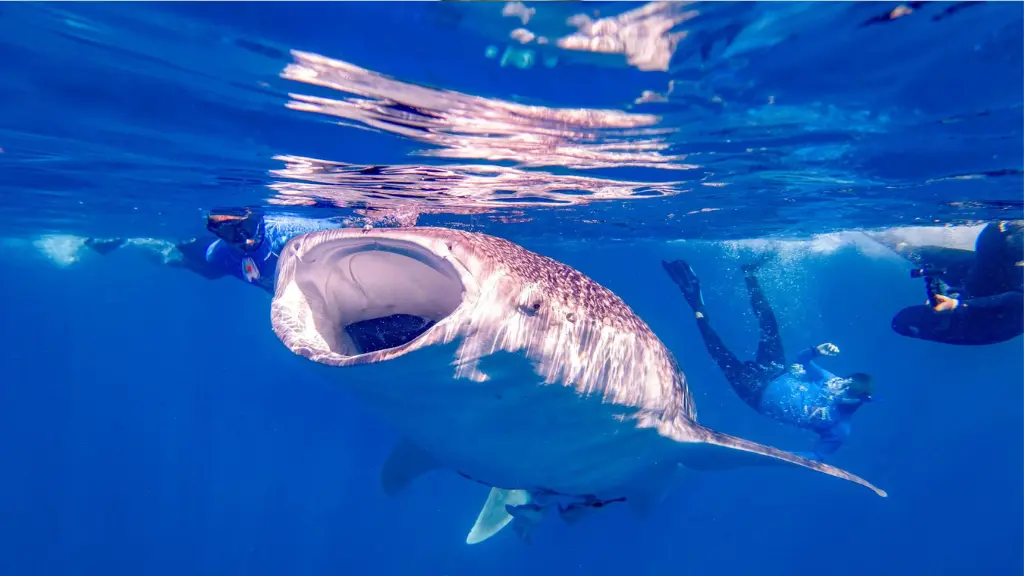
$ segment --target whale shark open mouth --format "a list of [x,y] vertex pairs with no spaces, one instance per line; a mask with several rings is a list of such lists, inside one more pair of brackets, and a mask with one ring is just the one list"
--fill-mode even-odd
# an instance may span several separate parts
[[404,240],[375,237],[338,237],[303,248],[295,247],[299,252],[291,262],[294,283],[312,312],[313,326],[331,352],[340,356],[351,357],[400,347],[413,341],[454,312],[462,302],[465,290],[459,275],[451,262],[416,243]]

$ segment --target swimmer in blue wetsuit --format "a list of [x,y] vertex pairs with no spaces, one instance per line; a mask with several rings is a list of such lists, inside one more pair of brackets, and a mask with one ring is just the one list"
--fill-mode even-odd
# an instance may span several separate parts
[[[130,245],[141,247],[151,256],[156,256],[160,264],[186,269],[208,279],[233,276],[273,294],[277,261],[280,252],[291,238],[313,231],[341,228],[344,223],[331,219],[315,219],[290,216],[267,216],[259,208],[217,208],[208,212],[206,226],[216,237],[189,240],[175,243],[147,238],[86,239],[85,244],[100,254],[108,254],[122,247]],[[413,339],[434,324],[418,316],[396,314],[386,317],[351,323],[346,329],[356,346],[365,352],[393,347]]]
[[129,245],[143,248],[151,256],[156,256],[161,264],[186,269],[208,279],[216,279],[229,276],[238,278],[272,293],[274,288],[274,273],[279,252],[291,238],[305,233],[342,227],[344,223],[331,219],[317,219],[288,216],[265,215],[258,207],[235,208],[213,208],[206,216],[206,227],[215,237],[197,238],[176,242],[146,238],[87,239],[85,245],[104,255]]
[[872,378],[866,374],[856,373],[846,377],[840,377],[820,367],[816,362],[819,357],[836,355],[840,351],[834,344],[826,343],[808,348],[797,355],[794,366],[787,366],[776,318],[762,291],[756,276],[756,265],[743,266],[745,280],[752,307],[760,327],[760,339],[754,361],[740,361],[725,345],[711,326],[705,308],[698,278],[686,261],[661,262],[669,276],[677,285],[695,314],[696,322],[707,349],[738,396],[756,411],[783,423],[817,433],[820,437],[813,454],[802,454],[820,460],[836,451],[849,436],[851,417],[863,404],[872,400]]
[[924,278],[928,303],[904,308],[892,318],[892,330],[903,336],[951,345],[986,345],[1007,341],[1024,333],[1024,220],[992,222],[987,224],[976,239],[974,251],[924,245],[918,246],[892,241],[883,234],[874,238],[915,264],[910,276]]
[[[257,208],[215,208],[207,214],[206,228],[216,235],[211,238],[195,238],[175,243],[151,239],[100,239],[90,238],[84,243],[100,254],[108,254],[119,248],[132,244],[146,248],[148,252],[159,256],[162,264],[186,269],[208,279],[215,279],[227,276],[233,276],[272,292],[277,253],[290,236],[277,243],[268,233],[266,220],[262,211]],[[299,229],[292,236],[303,232]]]

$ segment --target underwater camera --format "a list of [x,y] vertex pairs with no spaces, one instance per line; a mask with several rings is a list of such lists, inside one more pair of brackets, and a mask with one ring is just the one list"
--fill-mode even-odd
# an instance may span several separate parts
[[910,275],[911,278],[919,278],[923,277],[927,278],[932,277],[939,277],[945,274],[946,272],[945,268],[940,268],[930,264],[926,264],[922,267],[911,270]]

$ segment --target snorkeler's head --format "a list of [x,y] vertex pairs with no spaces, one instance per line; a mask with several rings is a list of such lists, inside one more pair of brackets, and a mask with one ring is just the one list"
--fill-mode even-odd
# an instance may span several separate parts
[[847,389],[847,395],[848,397],[866,402],[872,401],[872,396],[874,392],[873,383],[873,379],[869,374],[857,372],[848,376],[849,382]]
[[251,250],[256,248],[262,243],[264,230],[263,225],[263,213],[258,209],[246,207],[247,208],[217,208],[211,209],[207,216],[207,229],[229,244],[236,246],[244,250]]

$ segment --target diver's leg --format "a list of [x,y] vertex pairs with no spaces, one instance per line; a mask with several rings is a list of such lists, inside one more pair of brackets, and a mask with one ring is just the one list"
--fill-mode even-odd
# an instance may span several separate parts
[[762,368],[750,362],[742,362],[727,348],[711,326],[708,318],[698,311],[696,317],[697,324],[708,351],[739,398],[753,408],[760,410],[760,400],[765,387],[770,380]]
[[760,286],[759,282],[755,274],[757,268],[753,266],[743,266],[744,277],[752,308],[759,324],[759,341],[756,356],[756,362],[760,367],[769,368],[773,365],[781,367],[785,365],[785,358],[783,345],[776,317]]
[[110,238],[106,239],[92,238],[85,239],[85,245],[101,255],[106,255],[124,246],[127,241],[123,238]]
[[174,252],[172,256],[165,258],[164,265],[184,268],[207,279],[216,279],[225,276],[227,272],[216,267],[209,260],[207,255],[214,241],[207,239],[193,239],[177,243],[174,247]]
[[707,317],[701,312],[696,312],[696,319],[697,325],[709,354],[719,367],[732,386],[736,388],[743,385],[746,379],[744,377],[745,365],[727,348],[719,336],[711,326]]
[[662,261],[663,267],[668,275],[676,284],[694,313],[697,325],[708,352],[732,385],[736,387],[741,384],[744,365],[727,347],[712,327],[706,315],[699,280],[689,264],[682,260],[677,260],[670,262]]
[[176,266],[181,266],[183,258],[182,253],[182,248],[196,241],[183,242],[176,244],[166,240],[142,237],[134,238],[112,238],[106,239],[90,238],[85,241],[85,245],[102,255],[107,255],[119,249],[129,247],[140,250],[145,258],[159,265]]
[[662,265],[667,274],[677,286],[687,302],[694,311],[698,313],[703,313],[703,308],[704,304],[699,280],[692,268],[688,263],[683,260],[675,260],[670,262],[662,261]]

